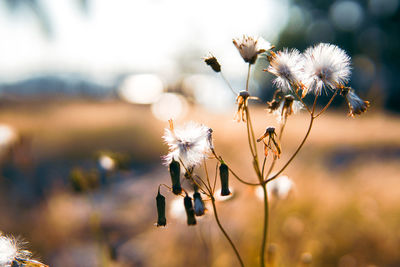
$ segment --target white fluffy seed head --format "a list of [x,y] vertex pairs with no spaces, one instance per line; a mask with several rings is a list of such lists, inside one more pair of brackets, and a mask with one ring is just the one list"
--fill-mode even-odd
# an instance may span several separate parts
[[233,42],[245,62],[252,64],[254,64],[257,58],[258,54],[265,52],[271,49],[272,45],[267,41],[266,41],[261,37],[256,37],[243,35],[242,38],[237,38],[233,39]]
[[307,92],[311,92],[315,94],[321,94],[323,89],[327,89],[331,90],[344,85],[349,81],[351,73],[351,58],[346,53],[346,52],[335,45],[323,43],[321,43],[313,47],[309,47],[304,53],[304,71],[303,82],[306,88]]
[[300,84],[300,80],[302,75],[303,69],[303,57],[301,53],[297,49],[293,49],[289,50],[285,48],[283,51],[279,51],[276,53],[272,53],[270,64],[267,71],[276,76],[273,82],[280,89],[287,94],[290,91],[291,85],[296,85]]
[[210,152],[210,128],[200,124],[193,122],[188,122],[181,127],[177,127],[173,129],[166,128],[163,138],[165,142],[169,148],[169,152],[164,158],[164,164],[169,165],[173,159],[179,162],[181,160],[185,166],[187,168],[195,166],[201,164],[203,160]]
[[18,249],[16,240],[14,238],[5,236],[0,236],[0,266],[10,266],[12,262],[18,254]]

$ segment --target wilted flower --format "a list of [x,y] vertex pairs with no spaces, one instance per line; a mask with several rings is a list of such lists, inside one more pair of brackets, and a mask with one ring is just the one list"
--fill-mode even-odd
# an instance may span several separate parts
[[279,199],[286,199],[293,187],[293,182],[289,177],[284,175],[277,178],[268,183],[267,189],[270,194]]
[[351,75],[350,58],[346,53],[346,52],[335,45],[323,43],[321,43],[313,47],[308,48],[304,53],[304,73],[303,80],[305,87],[303,91],[303,97],[309,90],[316,95],[320,95],[323,88],[332,89],[339,88],[345,85],[348,81]]
[[215,72],[220,72],[221,70],[221,66],[217,60],[215,56],[211,55],[209,56],[204,58],[205,63],[211,67]]
[[360,98],[354,91],[352,88],[346,88],[342,90],[342,95],[344,95],[348,104],[350,110],[349,113],[350,116],[354,117],[355,114],[359,115],[366,111],[369,107],[370,105],[369,101],[365,101]]
[[268,127],[263,135],[258,139],[257,138],[257,142],[263,141],[264,145],[264,153],[267,158],[268,154],[268,150],[271,150],[273,153],[274,158],[280,158],[281,150],[281,148],[275,132],[275,128],[273,127]]
[[303,61],[303,57],[297,49],[293,49],[289,50],[285,49],[285,50],[275,53],[271,51],[271,56],[268,57],[270,62],[269,67],[265,70],[276,76],[273,82],[279,88],[284,92],[288,93],[294,85],[293,91],[300,87],[300,78],[302,74],[303,67],[302,65]]
[[243,35],[243,37],[239,39],[240,38],[236,38],[232,40],[245,62],[252,64],[254,64],[259,54],[267,51],[273,48],[273,47],[270,43],[266,41],[261,37],[256,38],[256,37],[249,36]]
[[164,158],[165,164],[169,164],[173,161],[171,160],[182,161],[183,165],[187,168],[195,166],[201,163],[205,156],[210,152],[209,139],[209,128],[203,125],[198,124],[194,122],[190,122],[186,123],[183,127],[178,127],[175,129],[173,125],[172,120],[170,120],[170,127],[165,129],[165,133],[163,137],[164,141],[168,144],[169,148],[169,152]]
[[273,111],[273,114],[277,116],[277,119],[279,123],[284,123],[284,122],[289,115],[295,114],[299,111],[304,107],[301,101],[296,100],[295,101],[293,96],[291,95],[286,95],[280,103],[278,108]]
[[238,106],[237,111],[234,118],[236,120],[239,122],[242,120],[244,123],[246,120],[246,115],[247,117],[246,110],[246,109],[248,105],[248,100],[251,99],[257,99],[257,97],[253,97],[248,93],[249,92],[244,90],[240,92],[236,99],[236,102]]

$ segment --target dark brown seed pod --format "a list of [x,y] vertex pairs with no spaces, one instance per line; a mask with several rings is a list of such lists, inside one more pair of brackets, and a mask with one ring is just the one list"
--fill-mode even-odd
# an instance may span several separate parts
[[186,195],[184,198],[184,205],[187,217],[187,224],[190,225],[196,225],[197,222],[196,221],[195,214],[192,203],[192,200],[190,196]]
[[180,165],[178,161],[172,160],[172,161],[170,164],[169,169],[171,178],[172,186],[172,191],[175,195],[179,195],[182,191],[182,189],[180,181]]
[[158,217],[157,222],[157,226],[164,226],[166,225],[165,208],[166,204],[165,199],[165,197],[159,193],[161,192],[159,190],[158,193],[156,197],[157,213]]
[[224,163],[222,163],[219,168],[220,173],[221,189],[221,196],[226,196],[231,194],[230,190],[229,189],[229,171],[228,166]]

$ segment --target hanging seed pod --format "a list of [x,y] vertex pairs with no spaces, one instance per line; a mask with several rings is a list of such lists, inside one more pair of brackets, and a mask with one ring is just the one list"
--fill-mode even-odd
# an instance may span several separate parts
[[186,195],[184,198],[184,205],[187,217],[187,224],[190,225],[196,225],[196,221],[194,209],[193,210],[192,200],[190,196]]
[[221,66],[217,60],[213,55],[211,55],[205,58],[204,59],[205,63],[211,67],[215,72],[220,72],[221,70]]
[[204,203],[199,192],[195,192],[193,195],[194,203],[194,208],[195,214],[196,216],[200,216],[204,215],[205,211],[205,208]]
[[228,167],[225,163],[221,163],[221,166],[219,167],[221,184],[221,196],[227,196],[231,194],[230,190],[229,189],[229,171]]
[[180,165],[177,161],[173,160],[172,161],[169,167],[171,177],[172,185],[172,192],[176,195],[180,194],[182,191],[181,185],[180,182]]
[[156,198],[157,212],[158,218],[157,222],[157,226],[164,226],[166,225],[165,208],[165,197],[159,193],[161,192],[159,190]]

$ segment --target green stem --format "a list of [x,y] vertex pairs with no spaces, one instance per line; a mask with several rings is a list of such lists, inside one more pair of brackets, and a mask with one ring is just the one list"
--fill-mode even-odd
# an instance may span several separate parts
[[240,264],[240,266],[244,267],[244,264],[237,249],[233,243],[231,239],[221,224],[219,219],[215,203],[215,199],[212,195],[211,198],[211,200],[213,208],[214,216],[218,225],[218,226],[230,244],[235,253],[236,256]]
[[266,187],[267,186],[266,184],[262,184],[264,199],[264,216],[263,233],[263,237],[261,246],[260,257],[260,266],[263,267],[265,266],[265,252],[267,240],[268,230],[268,219],[269,215],[268,198]]

